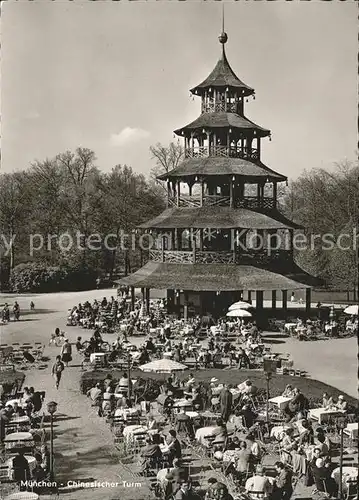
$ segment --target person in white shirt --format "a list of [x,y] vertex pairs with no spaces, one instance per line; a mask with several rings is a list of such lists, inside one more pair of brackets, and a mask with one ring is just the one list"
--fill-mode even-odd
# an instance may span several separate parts
[[250,498],[251,497],[251,493],[256,494],[260,493],[264,495],[264,498],[269,498],[272,491],[272,486],[268,479],[264,475],[264,471],[262,466],[257,466],[255,475],[247,480],[245,485],[245,489]]
[[344,399],[344,396],[339,394],[338,401],[335,406],[336,406],[337,409],[340,410],[346,411],[347,409],[347,403]]

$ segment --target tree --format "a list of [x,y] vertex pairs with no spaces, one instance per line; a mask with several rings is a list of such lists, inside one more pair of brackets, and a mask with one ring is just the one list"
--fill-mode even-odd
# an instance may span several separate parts
[[26,223],[31,207],[32,200],[28,182],[28,175],[24,172],[13,172],[15,173],[3,174],[0,177],[0,223],[2,240],[0,244],[3,248],[3,254],[9,255],[9,265],[11,270],[15,265],[16,249],[20,244],[20,242],[25,240],[25,231]]
[[[357,257],[353,239],[357,225],[358,215],[359,187],[358,183],[359,169],[358,165],[346,161],[335,164],[334,172],[321,169],[314,169],[304,172],[298,179],[291,183],[285,194],[281,194],[280,207],[288,217],[303,225],[306,229],[306,234],[309,240],[315,236],[319,237],[318,242],[314,247],[297,253],[298,263],[303,264],[306,269],[325,279],[330,287],[338,287],[343,290],[354,290],[357,279]],[[336,243],[332,246],[322,244],[324,237]],[[343,237],[347,240],[343,248],[339,243]],[[351,246],[347,244],[349,238],[352,242]]]
[[114,235],[112,243],[110,273],[112,274],[114,268],[117,251],[119,247],[124,258],[125,274],[127,274],[130,267],[129,254],[129,249],[132,245],[133,237],[133,233],[137,226],[146,220],[156,215],[163,209],[163,205],[162,201],[151,188],[151,187],[146,181],[143,175],[135,174],[129,166],[116,165],[111,172],[102,176],[97,187],[102,196],[103,203],[101,209],[98,213],[103,235],[112,233]]
[[156,180],[157,176],[169,172],[178,166],[184,158],[184,149],[180,143],[174,144],[176,143],[172,142],[166,147],[159,143],[154,146],[150,146],[150,152],[154,161],[155,159],[155,166],[151,170],[151,176],[152,180]]

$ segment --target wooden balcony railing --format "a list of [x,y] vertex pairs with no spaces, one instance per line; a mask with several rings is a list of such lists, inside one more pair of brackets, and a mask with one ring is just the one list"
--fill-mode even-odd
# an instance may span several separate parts
[[206,146],[195,146],[193,147],[186,148],[185,153],[185,158],[193,158],[216,157],[226,157],[246,159],[250,161],[257,161],[259,158],[259,154],[257,149],[237,146],[212,146],[209,148]]
[[292,252],[289,250],[278,249],[269,251],[267,249],[257,250],[249,250],[245,251],[237,249],[233,251],[201,251],[197,249],[192,251],[172,250],[149,250],[149,260],[154,262],[180,264],[248,264],[267,264],[279,260],[283,261],[288,260],[292,257]]
[[[214,195],[204,195],[202,201],[201,196],[180,195],[178,202],[178,206],[181,207],[194,208],[204,206],[230,206],[230,196]],[[168,198],[169,206],[177,206],[177,196],[172,196]]]
[[269,210],[276,208],[276,204],[273,198],[266,197],[262,198],[254,197],[246,197],[235,200],[235,204],[236,208],[256,209],[260,209]]
[[233,103],[227,102],[226,104],[223,100],[219,102],[202,102],[202,113],[226,112],[233,113],[237,113],[238,109],[238,103]]
[[[171,195],[168,199],[168,207],[177,207],[194,208],[204,206],[230,206],[230,196],[214,195],[204,195],[202,201],[200,195],[180,195],[179,199],[175,196]],[[246,197],[242,198],[234,198],[234,208],[243,208],[253,210],[271,210],[276,208],[276,203],[274,199],[267,197],[259,199],[256,197]]]

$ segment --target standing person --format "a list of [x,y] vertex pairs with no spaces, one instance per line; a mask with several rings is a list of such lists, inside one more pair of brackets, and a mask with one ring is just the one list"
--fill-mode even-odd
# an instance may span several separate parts
[[276,486],[278,493],[278,498],[281,500],[289,500],[293,492],[292,481],[292,474],[290,470],[286,468],[284,464],[279,461],[275,463],[275,467],[278,474],[276,481]]
[[20,307],[17,301],[16,300],[13,307],[14,321],[18,321],[20,317]]
[[57,389],[59,388],[59,384],[61,379],[62,373],[63,372],[65,367],[63,362],[61,361],[61,357],[59,354],[56,358],[56,360],[52,368],[52,374],[55,379]]
[[33,301],[31,301],[30,304],[30,309],[32,312],[35,308],[35,305]]
[[232,394],[229,389],[227,383],[222,390],[220,394],[220,403],[221,417],[224,422],[227,422],[232,410],[232,406],[233,398]]
[[61,360],[66,364],[64,365],[68,366],[68,364],[72,359],[72,347],[68,340],[69,339],[64,339],[64,343],[61,349]]
[[295,293],[293,292],[292,291],[291,298],[291,303],[294,303],[296,301],[295,297]]

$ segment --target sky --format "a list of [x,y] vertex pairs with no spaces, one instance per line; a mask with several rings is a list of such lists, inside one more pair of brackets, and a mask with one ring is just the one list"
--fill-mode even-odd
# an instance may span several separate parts
[[[81,146],[95,150],[98,168],[108,171],[117,164],[129,164],[136,171],[147,175],[154,164],[148,148],[159,142],[166,145],[173,140],[173,132],[200,116],[200,99],[190,97],[189,89],[204,80],[213,69],[221,53],[218,37],[221,31],[222,2],[173,1],[123,2],[96,1],[54,2],[36,0],[31,2],[3,2],[1,19],[2,45],[1,72],[1,171],[6,172],[27,168],[32,161],[50,158],[61,152]],[[256,90],[256,98],[247,104],[245,116],[272,132],[272,141],[263,140],[262,161],[271,168],[291,178],[297,177],[305,168],[332,168],[333,163],[346,159],[354,160],[357,147],[357,11],[355,2],[267,2],[252,2],[225,2],[225,29],[229,38],[226,51],[231,66],[240,79]]]

